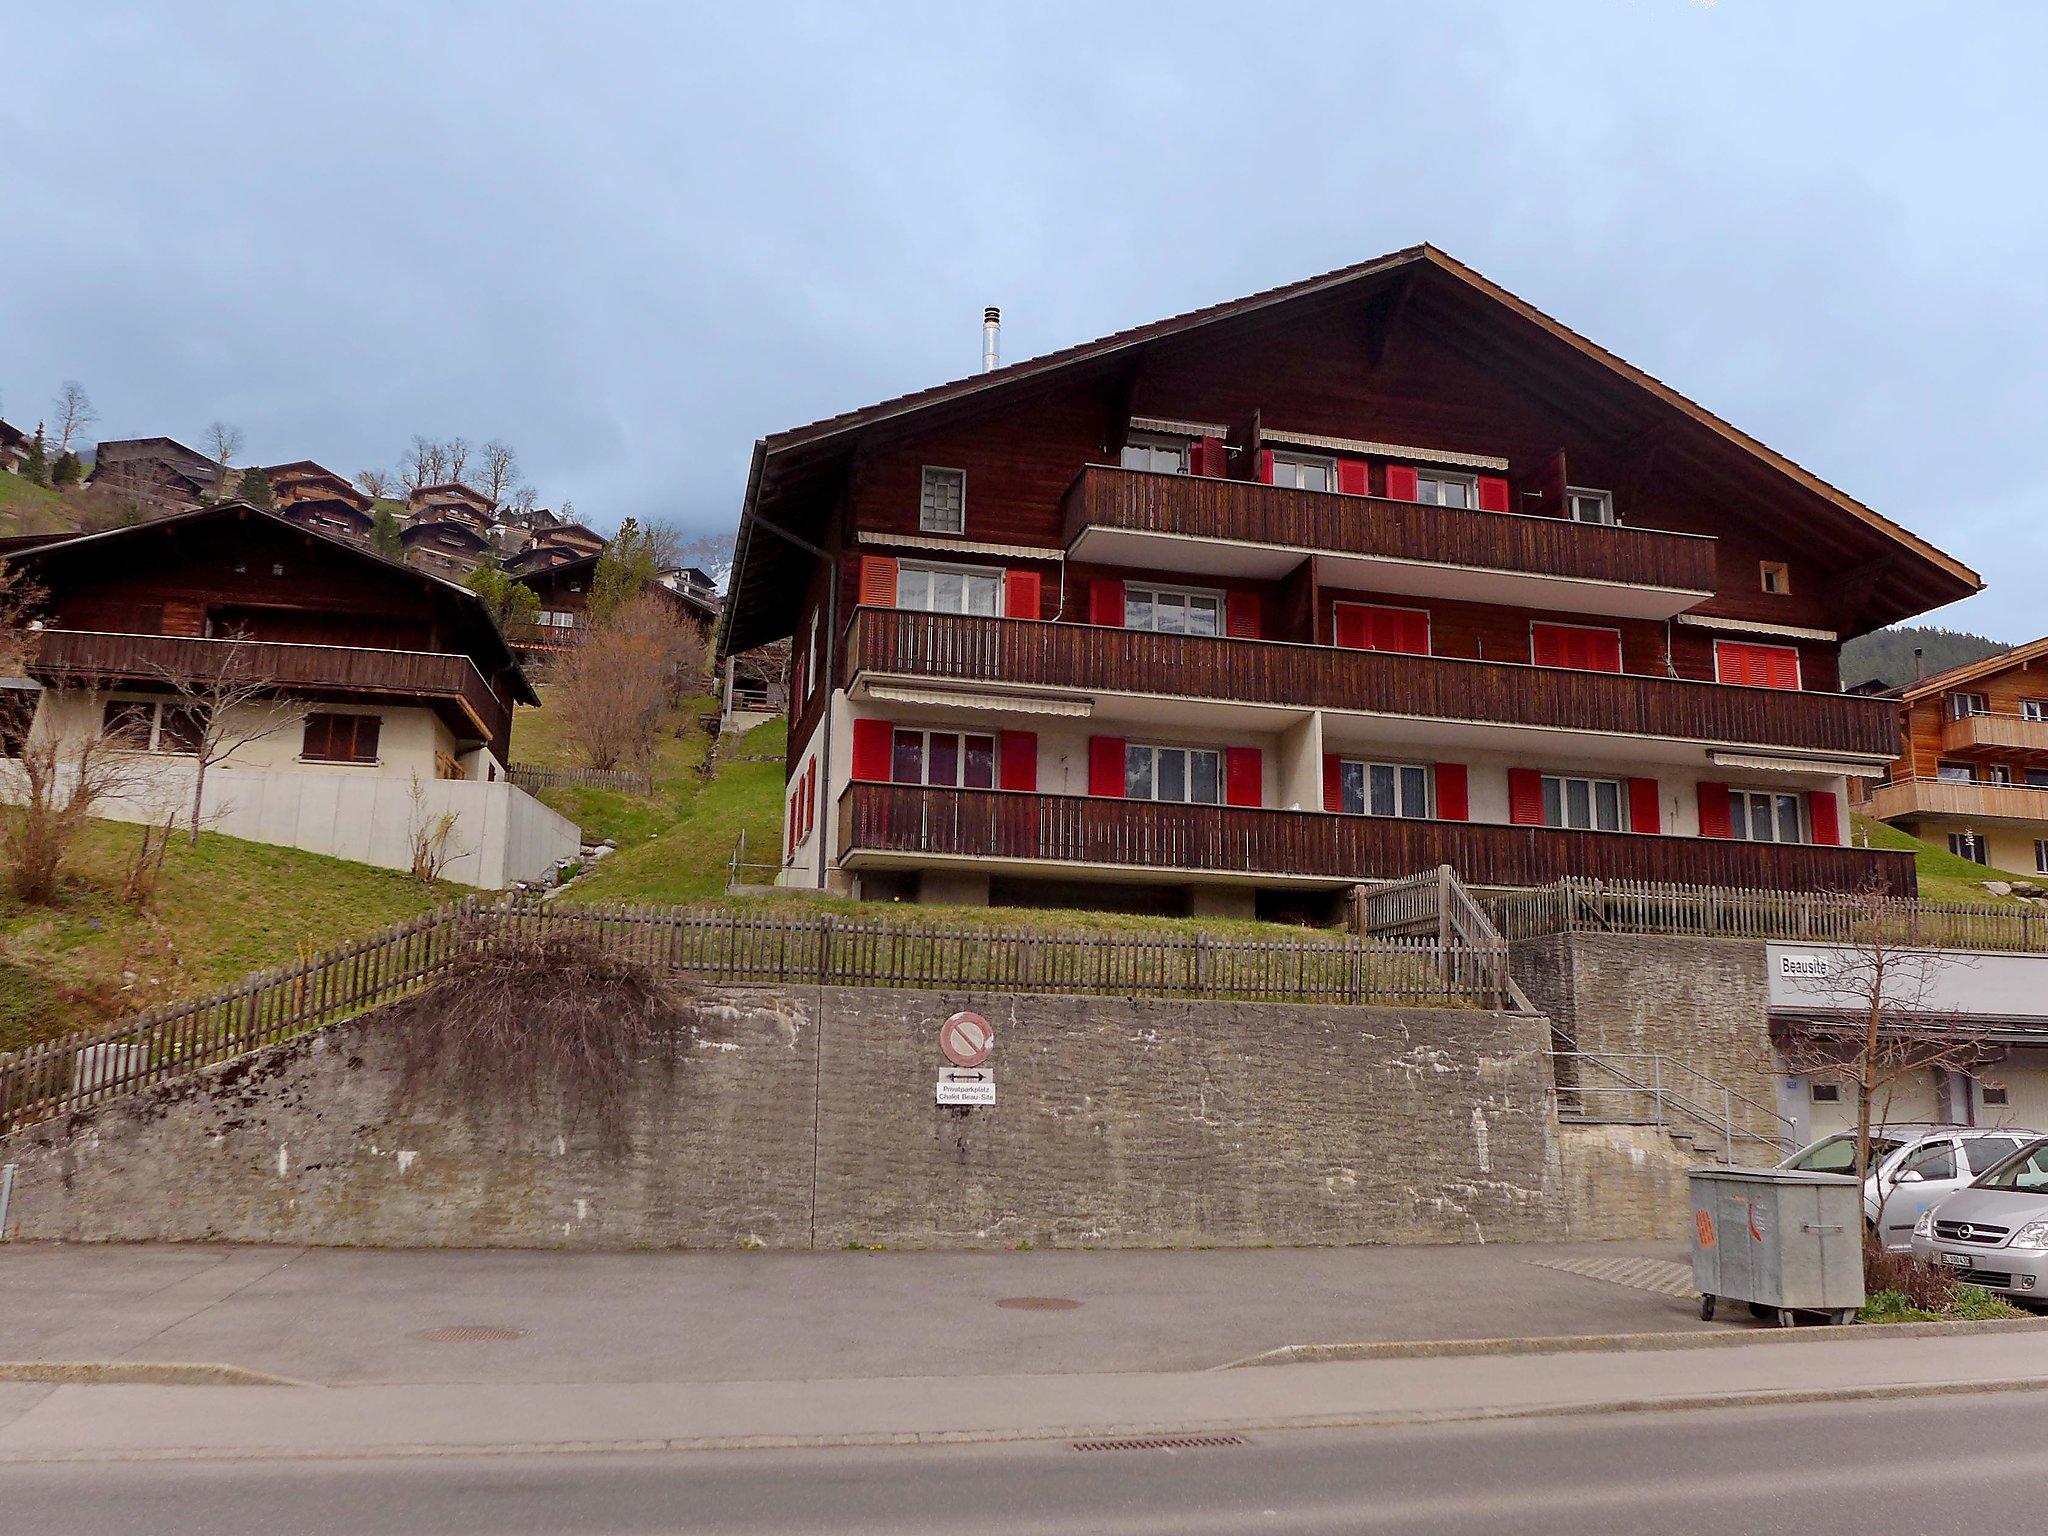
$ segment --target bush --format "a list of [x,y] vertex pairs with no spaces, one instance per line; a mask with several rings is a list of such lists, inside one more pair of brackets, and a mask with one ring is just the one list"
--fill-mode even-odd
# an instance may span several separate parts
[[1961,1287],[1953,1272],[1905,1253],[1889,1251],[1871,1234],[1865,1233],[1863,1261],[1866,1294],[1875,1300],[1879,1295],[1893,1294],[1907,1310],[1947,1315],[1955,1308]]

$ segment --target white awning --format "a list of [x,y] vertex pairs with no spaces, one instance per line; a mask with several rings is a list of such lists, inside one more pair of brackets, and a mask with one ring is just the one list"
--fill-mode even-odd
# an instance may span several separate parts
[[939,689],[869,681],[865,689],[869,698],[894,703],[973,710],[1009,714],[1028,714],[1070,717],[1086,717],[1092,714],[1095,700],[1087,696],[1021,694]]
[[1805,759],[1790,757],[1749,754],[1715,750],[1709,753],[1710,761],[1718,766],[1763,772],[1779,772],[1828,777],[1873,777],[1889,760],[1853,762]]
[[1227,436],[1229,430],[1225,425],[1218,424],[1138,416],[1130,418],[1130,430],[1136,432],[1150,432],[1159,434],[1194,438],[1209,437],[1221,438]]
[[1260,442],[1327,449],[1334,452],[1372,455],[1435,464],[1505,471],[1509,461],[1502,457],[1298,432],[1267,428],[1261,425]]
[[1054,548],[880,532],[862,531],[857,538],[861,544],[900,547],[941,553],[974,554],[1053,562],[1064,561],[1064,551]]

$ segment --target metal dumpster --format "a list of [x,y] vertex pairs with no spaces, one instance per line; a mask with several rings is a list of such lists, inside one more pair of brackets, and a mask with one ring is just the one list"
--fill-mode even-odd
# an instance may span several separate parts
[[1748,1303],[1759,1316],[1772,1316],[1781,1326],[1791,1326],[1797,1312],[1824,1313],[1834,1322],[1850,1322],[1864,1302],[1860,1189],[1854,1176],[1775,1168],[1716,1167],[1693,1170],[1690,1175],[1693,1214],[1692,1257],[1695,1284],[1701,1295],[1701,1318],[1712,1318],[1718,1300]]

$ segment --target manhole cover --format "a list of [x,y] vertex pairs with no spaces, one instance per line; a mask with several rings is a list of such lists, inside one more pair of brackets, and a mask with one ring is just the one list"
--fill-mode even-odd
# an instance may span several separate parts
[[429,1329],[415,1335],[422,1341],[437,1343],[475,1343],[512,1341],[524,1336],[525,1330],[499,1326],[479,1325],[461,1325]]
[[1072,1443],[1072,1448],[1078,1451],[1170,1450],[1240,1446],[1246,1443],[1242,1437],[1233,1435],[1201,1436],[1183,1435],[1140,1439],[1085,1441]]
[[1067,1298],[1026,1296],[999,1299],[994,1304],[1000,1308],[1031,1311],[1059,1311],[1075,1309],[1082,1305],[1079,1301]]

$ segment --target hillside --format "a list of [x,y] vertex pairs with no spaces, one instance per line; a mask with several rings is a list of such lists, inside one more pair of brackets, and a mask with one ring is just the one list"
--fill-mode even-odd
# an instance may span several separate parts
[[1874,678],[1890,686],[1900,686],[1916,679],[1915,647],[1924,650],[1924,674],[1931,675],[2008,649],[2008,645],[1977,634],[1930,626],[1899,626],[1856,638],[1843,646],[1841,658],[1841,676],[1845,685],[1852,686]]
[[64,531],[72,527],[74,523],[57,492],[36,484],[23,476],[0,471],[0,536]]

